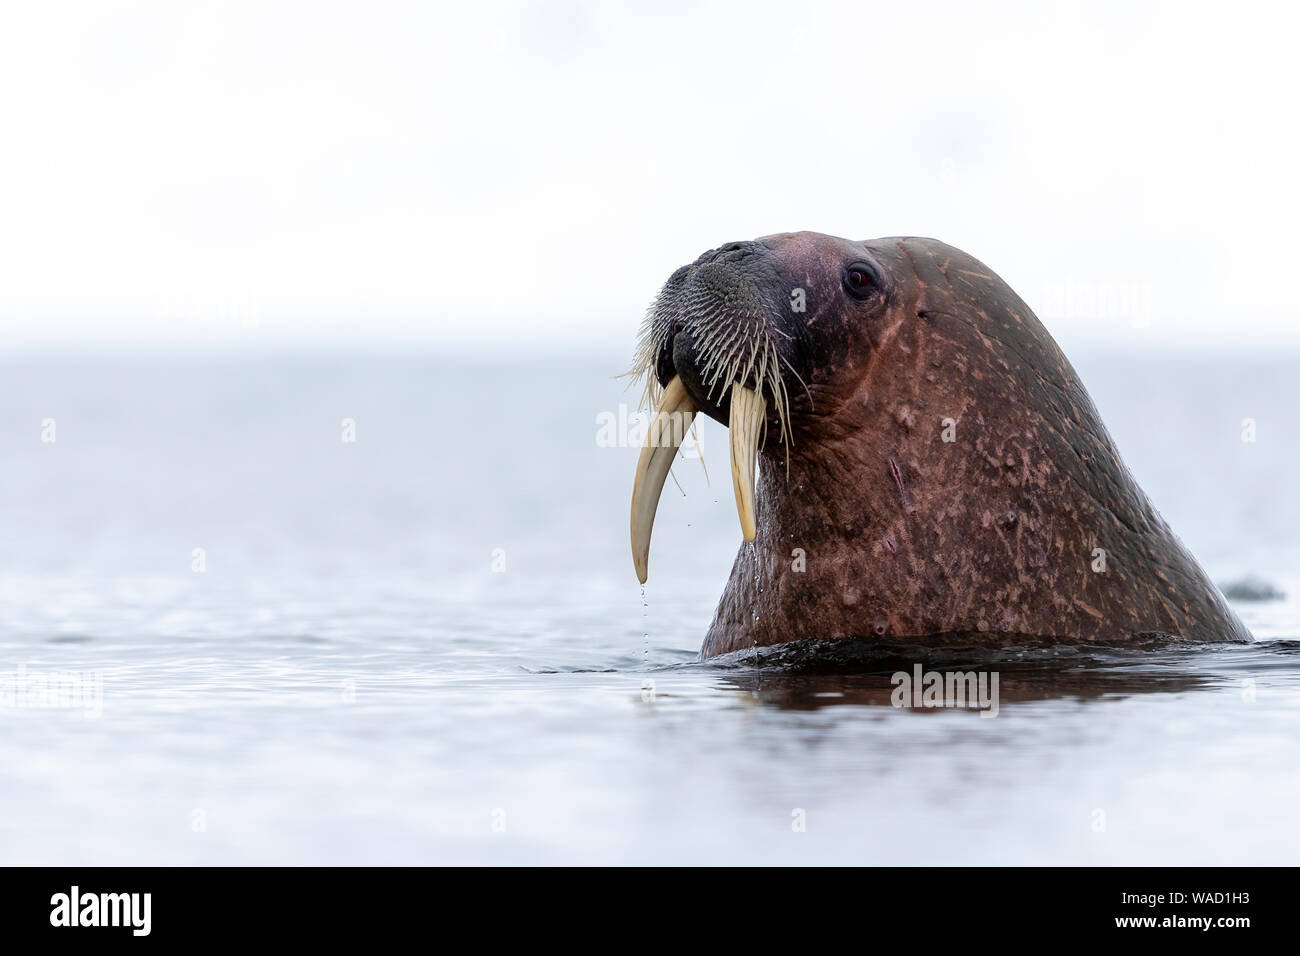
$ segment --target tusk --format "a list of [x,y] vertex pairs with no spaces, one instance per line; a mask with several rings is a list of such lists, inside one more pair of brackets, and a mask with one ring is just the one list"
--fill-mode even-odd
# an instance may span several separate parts
[[752,542],[756,536],[755,503],[755,472],[760,430],[765,418],[766,401],[760,394],[739,384],[732,384],[729,425],[730,454],[733,483],[739,517],[744,540]]
[[639,581],[644,585],[648,575],[648,554],[652,529],[662,489],[678,449],[689,429],[696,414],[696,407],[678,376],[674,376],[667,386],[649,427],[636,469],[631,506],[631,542],[634,564]]

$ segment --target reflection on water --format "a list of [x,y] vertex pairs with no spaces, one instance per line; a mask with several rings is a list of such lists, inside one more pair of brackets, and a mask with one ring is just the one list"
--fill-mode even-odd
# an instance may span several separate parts
[[[804,664],[754,665],[745,661],[754,656],[747,652],[704,665],[729,669],[718,686],[748,693],[763,704],[780,708],[806,710],[841,705],[884,706],[911,713],[930,713],[945,703],[931,707],[897,703],[912,697],[896,693],[915,672],[938,673],[996,674],[1000,705],[1065,698],[1077,701],[1115,699],[1132,695],[1240,688],[1248,694],[1256,677],[1278,672],[1288,676],[1300,670],[1300,641],[1275,640],[1247,646],[1233,644],[1189,646],[1146,651],[1069,647],[1019,649],[1012,657],[1004,650],[974,649],[963,654],[924,648],[870,648],[827,667],[826,655],[810,654]],[[972,696],[966,709],[981,709]]]
[[[627,551],[627,499],[637,449],[598,446],[595,416],[629,399],[607,375],[619,362],[563,370],[564,381],[591,386],[556,392],[556,369],[475,367],[424,357],[9,358],[0,370],[0,528],[0,679],[79,680],[99,689],[98,708],[0,704],[0,863],[736,862],[741,863],[1288,863],[1300,852],[1300,599],[1237,604],[1259,645],[1129,651],[1066,648],[960,654],[862,647],[854,660],[807,666],[763,654],[697,664],[695,656],[738,544],[730,488],[711,486],[694,462],[681,465],[659,511],[644,606]],[[1114,360],[1081,370],[1138,478],[1216,579],[1257,574],[1296,595],[1300,517],[1282,475],[1296,473],[1295,451],[1267,439],[1300,398],[1300,383],[1267,365],[1160,367]],[[995,720],[965,708],[895,708],[893,674],[921,670],[997,672],[999,706]],[[1205,397],[1227,389],[1260,421],[1261,444],[1241,446],[1236,418]],[[719,431],[704,423],[704,457],[726,453]],[[40,441],[42,420],[57,420],[58,442]],[[356,442],[340,439],[343,420],[354,422]]]

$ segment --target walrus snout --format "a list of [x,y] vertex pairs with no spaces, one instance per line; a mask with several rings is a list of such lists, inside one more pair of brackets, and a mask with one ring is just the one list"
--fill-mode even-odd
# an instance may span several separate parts
[[772,399],[782,387],[782,370],[789,367],[794,358],[787,344],[796,339],[787,303],[789,283],[781,272],[779,258],[760,241],[732,242],[705,252],[693,263],[677,271],[665,285],[651,310],[658,327],[659,346],[654,366],[659,385],[664,387],[678,374],[700,411],[727,425],[731,386],[738,383]]
[[647,388],[653,401],[657,387],[662,390],[634,480],[631,520],[632,549],[639,579],[646,580],[650,534],[661,490],[677,448],[695,414],[700,411],[728,427],[732,476],[739,518],[745,540],[753,541],[757,532],[755,489],[758,452],[771,444],[790,442],[788,376],[799,379],[795,366],[796,319],[788,313],[789,282],[780,255],[761,241],[730,242],[704,253],[696,261],[675,271],[660,291],[646,317],[638,350],[638,373],[653,372]]

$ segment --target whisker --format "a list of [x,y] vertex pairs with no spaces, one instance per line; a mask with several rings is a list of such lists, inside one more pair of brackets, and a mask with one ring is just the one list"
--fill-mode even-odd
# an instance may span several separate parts
[[[698,359],[699,377],[709,402],[719,402],[733,383],[751,383],[755,390],[769,397],[777,430],[777,441],[786,447],[785,462],[787,474],[793,437],[790,427],[790,397],[784,373],[788,370],[811,401],[811,391],[778,346],[778,340],[793,341],[793,336],[773,323],[765,312],[744,309],[734,298],[724,298],[694,290],[682,296],[664,291],[655,297],[640,324],[632,368],[621,376],[644,381],[641,405],[656,408],[662,391],[656,374],[659,357],[668,344],[674,327],[690,333]],[[768,422],[764,418],[762,440],[766,440]]]

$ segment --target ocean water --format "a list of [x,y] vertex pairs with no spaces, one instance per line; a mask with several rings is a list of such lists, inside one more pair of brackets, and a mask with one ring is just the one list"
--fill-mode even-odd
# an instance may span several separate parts
[[1088,352],[1072,356],[1136,477],[1216,581],[1256,574],[1289,596],[1234,605],[1259,640],[1253,647],[1007,656],[996,719],[970,709],[915,710],[892,707],[890,674],[906,661],[882,659],[865,674],[802,674],[754,660],[702,665],[695,658],[739,541],[722,428],[704,423],[703,462],[680,462],[659,511],[644,598],[628,555],[628,501],[637,447],[598,439],[598,417],[637,399],[613,378],[629,357],[258,351],[217,353],[18,351],[0,357],[0,856],[5,864],[865,863],[888,864],[1038,863],[1137,864],[1296,863],[1300,842],[1300,504],[1293,410],[1300,405],[1300,355]]

